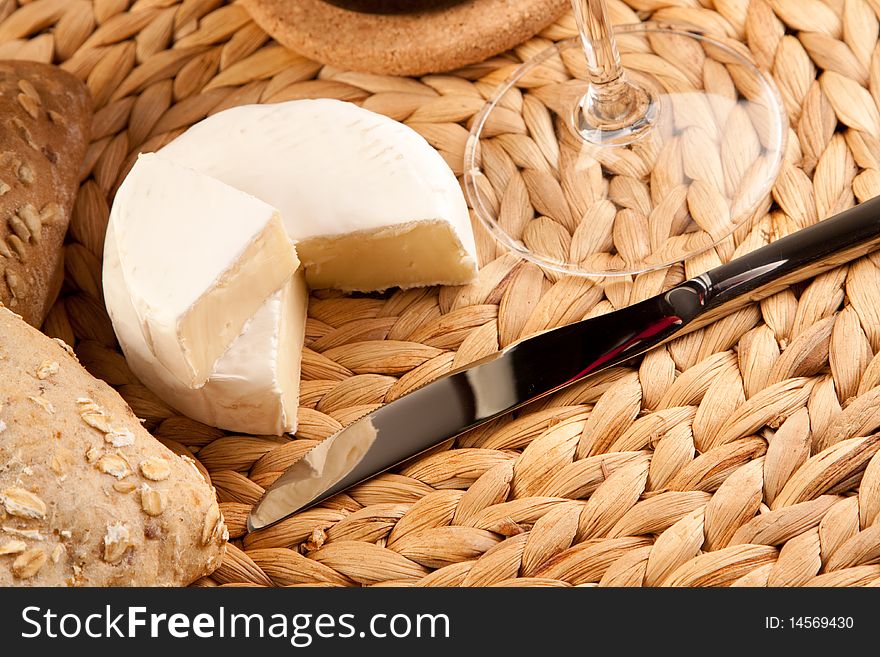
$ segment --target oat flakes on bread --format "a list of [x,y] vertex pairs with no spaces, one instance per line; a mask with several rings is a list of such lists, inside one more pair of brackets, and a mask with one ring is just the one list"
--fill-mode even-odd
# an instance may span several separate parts
[[193,462],[177,456],[153,438],[144,428],[121,397],[105,383],[91,376],[78,362],[69,347],[40,333],[7,309],[0,306],[0,586],[183,586],[213,571],[222,559],[228,534],[213,491]]
[[36,62],[18,61],[0,61],[0,301],[35,326],[40,325],[58,293],[63,275],[63,243],[78,187],[80,169],[86,149],[91,118],[91,100],[87,87],[77,78],[57,67]]

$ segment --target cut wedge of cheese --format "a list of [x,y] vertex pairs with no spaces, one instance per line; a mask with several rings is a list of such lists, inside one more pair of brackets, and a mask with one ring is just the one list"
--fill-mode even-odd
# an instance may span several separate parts
[[242,332],[216,363],[207,382],[200,388],[187,387],[156,359],[140,330],[140,322],[122,273],[114,224],[110,222],[106,235],[103,272],[105,301],[118,339],[132,372],[151,390],[172,407],[195,420],[231,431],[256,434],[275,435],[296,431],[300,370],[308,294],[302,271],[298,271],[282,289],[272,294],[246,323]]
[[246,323],[268,299],[288,282],[300,264],[276,210],[265,202],[210,177],[154,154],[141,155],[117,192],[111,213],[120,275],[124,281],[144,339],[157,360],[179,381],[189,387],[200,387],[208,381],[217,362],[241,333]]
[[[134,374],[165,402],[195,420],[235,432],[275,435],[295,430],[308,293],[306,285],[365,291],[439,284],[465,284],[476,275],[476,252],[467,208],[455,177],[439,154],[416,132],[392,120],[344,102],[322,100],[236,108],[219,113],[190,129],[158,154],[141,157],[118,192],[107,231],[103,271],[105,301],[122,349]],[[297,263],[291,240],[303,264],[291,278]]]
[[308,284],[314,288],[330,287],[350,291],[368,291],[442,284],[457,285],[471,282],[476,274],[476,250],[468,210],[456,178],[442,157],[414,130],[391,119],[345,102],[323,99],[237,107],[224,110],[195,125],[160,151],[162,156],[206,174],[270,203],[279,210],[288,234],[297,242],[297,253],[305,268]]

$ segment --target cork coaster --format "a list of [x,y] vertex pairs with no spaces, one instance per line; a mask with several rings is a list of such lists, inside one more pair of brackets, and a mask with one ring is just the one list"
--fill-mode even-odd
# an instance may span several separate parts
[[[406,464],[264,530],[246,535],[246,515],[268,486],[311,446],[363,414],[441,375],[540,331],[635,303],[733,256],[723,249],[662,272],[599,281],[547,272],[505,250],[477,225],[481,278],[469,286],[403,290],[372,296],[313,290],[309,304],[297,433],[293,438],[233,435],[183,417],[144,387],[127,368],[101,297],[103,237],[114,192],[139,152],[154,151],[209,114],[231,106],[318,97],[352,101],[406,123],[421,133],[461,176],[468,128],[488,93],[525,57],[576,34],[571,11],[510,55],[454,74],[413,78],[370,75],[318,64],[279,46],[249,19],[240,4],[205,0],[35,0],[0,3],[0,57],[56,62],[89,84],[96,114],[65,250],[65,285],[42,330],[72,345],[84,366],[119,392],[151,433],[176,452],[192,457],[215,488],[231,539],[222,566],[196,586],[880,586],[880,270],[880,251],[833,270],[648,353],[644,358],[573,386],[457,438]],[[747,34],[751,53],[780,89],[792,126],[783,172],[751,228],[733,235],[736,256],[880,193],[880,89],[876,71],[880,6],[872,0],[776,1],[685,3],[609,0],[616,25],[646,20],[694,24],[718,39]],[[583,58],[564,58],[509,94],[510,112],[483,153],[493,157],[495,205],[510,221],[545,217],[533,234],[549,243],[567,241],[550,217],[564,193],[547,176],[567,155],[538,136],[548,114],[542,98],[583,67]],[[713,64],[670,50],[669,79],[707,74],[718,88],[734,88],[733,79]],[[622,199],[650,215],[654,202],[633,176],[621,176],[585,199]],[[627,66],[656,70],[657,58],[629,54]]]
[[419,75],[450,70],[478,62],[523,42],[553,22],[569,4],[568,0],[473,0],[438,11],[401,15],[383,15],[359,13],[339,8],[320,0],[244,0],[244,5],[257,24],[282,44],[312,59],[344,68],[373,73],[403,75]]

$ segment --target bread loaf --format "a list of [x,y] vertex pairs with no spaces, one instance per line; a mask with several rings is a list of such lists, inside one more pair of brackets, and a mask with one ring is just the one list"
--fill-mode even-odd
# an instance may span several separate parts
[[35,326],[40,325],[58,293],[63,275],[62,246],[79,182],[79,172],[87,145],[91,100],[86,86],[72,75],[56,67],[35,62],[0,61],[0,301]]
[[217,568],[228,535],[212,489],[192,462],[178,456],[153,439],[120,396],[105,383],[92,377],[77,361],[69,347],[38,332],[7,309],[0,307],[0,585],[142,586],[187,584]]

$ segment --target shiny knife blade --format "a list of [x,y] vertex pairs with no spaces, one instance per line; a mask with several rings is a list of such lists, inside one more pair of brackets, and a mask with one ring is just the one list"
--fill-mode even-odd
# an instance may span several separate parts
[[655,297],[605,315],[553,329],[515,343],[504,350],[448,374],[381,407],[318,444],[271,485],[248,517],[248,531],[263,528],[397,465],[465,431],[595,373],[627,361],[664,342],[711,323],[741,307],[862,255],[880,244],[880,196],[687,281]]

